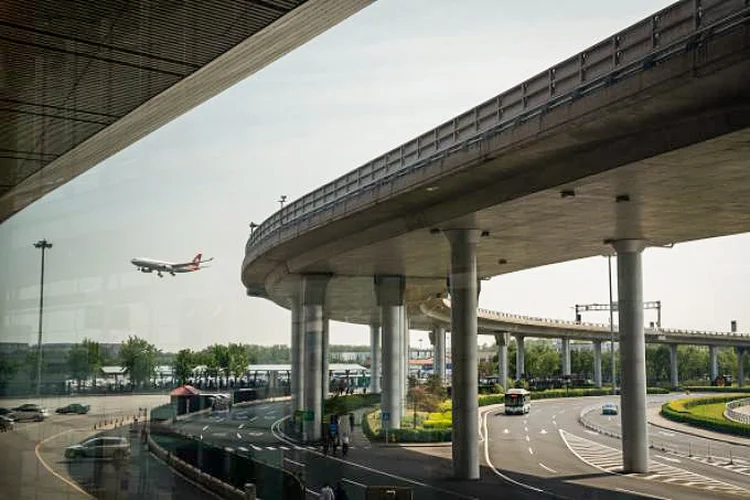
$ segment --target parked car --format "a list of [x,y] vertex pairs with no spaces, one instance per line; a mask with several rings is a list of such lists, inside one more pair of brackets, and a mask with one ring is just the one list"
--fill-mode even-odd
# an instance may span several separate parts
[[602,408],[602,414],[605,415],[617,415],[618,413],[618,408],[616,404],[614,403],[605,403]]
[[130,455],[131,451],[127,438],[121,437],[104,437],[102,436],[89,439],[79,443],[67,447],[65,451],[65,457],[69,459],[84,458],[111,458],[115,460],[120,460]]
[[12,410],[5,408],[0,408],[0,416],[5,416],[10,418],[14,418],[14,414]]
[[47,409],[36,404],[28,403],[11,409],[13,410],[15,421],[42,421],[50,415]]
[[6,415],[0,415],[0,432],[3,432],[13,430],[15,423],[14,419]]
[[76,414],[84,414],[88,413],[90,409],[90,405],[86,405],[77,403],[73,403],[56,409],[56,413],[61,414],[75,413]]

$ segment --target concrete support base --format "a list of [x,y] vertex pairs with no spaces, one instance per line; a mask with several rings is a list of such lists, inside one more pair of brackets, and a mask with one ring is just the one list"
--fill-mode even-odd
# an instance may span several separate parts
[[381,387],[380,373],[381,357],[380,325],[370,325],[370,342],[371,348],[370,352],[371,366],[371,378],[369,386],[369,392],[374,393],[381,393]]
[[679,387],[678,364],[678,353],[676,344],[669,344],[670,360],[670,383],[672,388],[676,388]]
[[402,342],[400,333],[403,325],[402,315],[404,294],[405,280],[403,276],[376,276],[375,283],[377,301],[380,309],[380,321],[381,325],[383,350],[382,359],[382,387],[381,408],[383,415],[383,426],[388,429],[400,429],[401,403],[401,388],[400,373],[403,365],[401,356]]
[[304,319],[304,334],[305,338],[304,357],[305,374],[304,383],[304,397],[303,438],[306,442],[321,440],[322,408],[323,391],[322,386],[322,374],[324,323],[323,311],[326,288],[330,278],[326,275],[304,275],[302,281],[302,300]]
[[508,382],[508,333],[495,334],[498,352],[498,373],[499,385],[505,390],[509,389]]
[[524,335],[514,335],[517,343],[516,360],[516,379],[520,379],[524,378],[525,374],[525,358]]
[[570,343],[570,338],[563,338],[561,343],[562,351],[562,372],[563,376],[571,376],[571,366]]
[[597,389],[602,387],[602,341],[593,341],[594,363],[594,382]]
[[717,350],[716,346],[709,346],[709,372],[712,383],[719,375],[718,370]]

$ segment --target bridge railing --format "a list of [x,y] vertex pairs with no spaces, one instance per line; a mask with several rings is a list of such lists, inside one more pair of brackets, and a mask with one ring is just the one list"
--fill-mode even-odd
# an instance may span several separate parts
[[727,419],[747,425],[750,424],[750,414],[738,411],[735,409],[737,408],[750,405],[750,398],[742,398],[726,403],[724,415]]
[[382,187],[394,180],[458,151],[469,148],[525,121],[645,70],[677,54],[700,47],[708,39],[740,26],[747,18],[748,6],[746,0],[682,0],[637,23],[541,73],[396,148],[289,204],[273,214],[254,230],[247,242],[246,253],[259,252],[277,242],[285,225],[313,220],[367,190]]

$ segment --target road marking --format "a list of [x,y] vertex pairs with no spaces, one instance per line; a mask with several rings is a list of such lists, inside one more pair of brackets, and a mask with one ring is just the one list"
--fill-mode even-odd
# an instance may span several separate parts
[[672,437],[675,436],[675,433],[666,431],[659,431],[659,433],[663,435],[668,437]]
[[238,450],[245,452],[248,452],[249,450],[247,448],[243,447],[238,447]]
[[267,451],[268,450],[274,451],[277,449],[274,447],[270,446],[266,446]]
[[[290,448],[286,446],[279,446],[279,449],[284,450],[290,450]],[[349,448],[353,448],[355,447],[351,447]]]
[[202,431],[206,431],[209,427],[209,425],[205,425],[202,429]]
[[[747,496],[750,491],[739,486],[715,479],[688,470],[665,464],[649,459],[649,473],[629,473],[624,475],[641,479],[679,485],[712,491],[719,491],[725,493]],[[599,470],[612,474],[622,474],[623,467],[621,450],[595,442],[560,429],[559,433],[565,444],[571,452],[583,462]]]
[[681,463],[681,460],[680,460],[676,458],[669,457],[657,455],[655,455],[656,458],[664,460],[675,463]]
[[540,434],[544,435],[548,433],[547,432],[545,429],[542,429],[540,432]]
[[[453,496],[453,497],[468,500],[478,500],[474,497],[460,494],[458,492],[433,486],[426,483],[362,465],[358,463],[342,459],[335,456],[328,455],[326,456],[314,447],[309,446],[310,450],[307,452],[318,456],[357,468],[398,480]],[[280,428],[281,422],[291,417],[287,416],[279,419],[274,422],[271,427],[271,431],[275,438],[290,445],[295,444],[280,431],[275,430]],[[486,446],[487,440],[484,441]]]
[[239,439],[242,439],[242,437],[240,433],[238,433],[240,432],[236,433],[236,437]]
[[657,499],[662,500],[671,500],[667,497],[663,497],[639,492],[632,490],[621,488],[616,488],[616,490],[625,493],[632,494],[649,498]]
[[241,429],[244,427],[244,424],[240,424],[238,427],[238,429],[242,430]]
[[506,427],[503,431],[504,434],[509,434],[509,431]]
[[525,437],[525,438],[527,442],[530,442],[530,438],[527,434]]
[[213,435],[211,436],[218,437],[225,437],[227,436],[227,432],[216,432],[211,434]]
[[253,450],[258,451],[262,451],[262,448],[259,447],[253,444],[251,444],[251,448],[252,446]]
[[526,426],[528,422],[527,420],[524,420],[524,426]]
[[528,449],[528,450],[531,455],[535,454],[533,452],[533,450],[530,446]]
[[557,427],[558,424],[557,423],[554,419],[552,422],[554,425],[555,426]]
[[524,432],[528,433],[528,427],[524,427]]
[[226,447],[224,448],[226,452],[231,453],[235,450],[234,449],[230,447]]
[[42,457],[39,450],[40,450],[41,445],[61,435],[72,432],[75,429],[69,429],[48,437],[36,444],[34,450],[36,456],[41,465],[51,474],[87,497],[87,498],[94,499],[96,498],[84,490],[74,482],[66,478],[50,467]]
[[592,435],[598,435],[598,433],[597,432],[592,430],[587,429],[584,431]]
[[539,466],[548,471],[552,473],[557,473],[557,471],[551,468],[540,462],[539,465]]
[[257,416],[254,416],[250,418],[249,421],[252,422],[258,418]]
[[255,436],[256,437],[261,436],[265,433],[261,432],[255,431],[253,432],[252,432],[247,433],[251,436]]

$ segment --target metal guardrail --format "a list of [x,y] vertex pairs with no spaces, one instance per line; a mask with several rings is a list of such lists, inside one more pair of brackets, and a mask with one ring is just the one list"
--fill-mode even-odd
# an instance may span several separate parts
[[646,70],[674,56],[703,46],[708,40],[737,28],[748,20],[748,0],[681,0],[570,58],[396,148],[289,204],[273,214],[255,229],[246,244],[246,255],[257,254],[281,240],[280,233],[287,225],[311,220],[340,206],[354,196],[362,195],[365,191],[383,187],[391,182],[452,154],[472,147],[528,120]]
[[750,397],[746,398],[743,398],[726,403],[724,415],[727,419],[746,425],[750,425],[750,414],[742,412],[736,411],[735,408],[750,405]]

